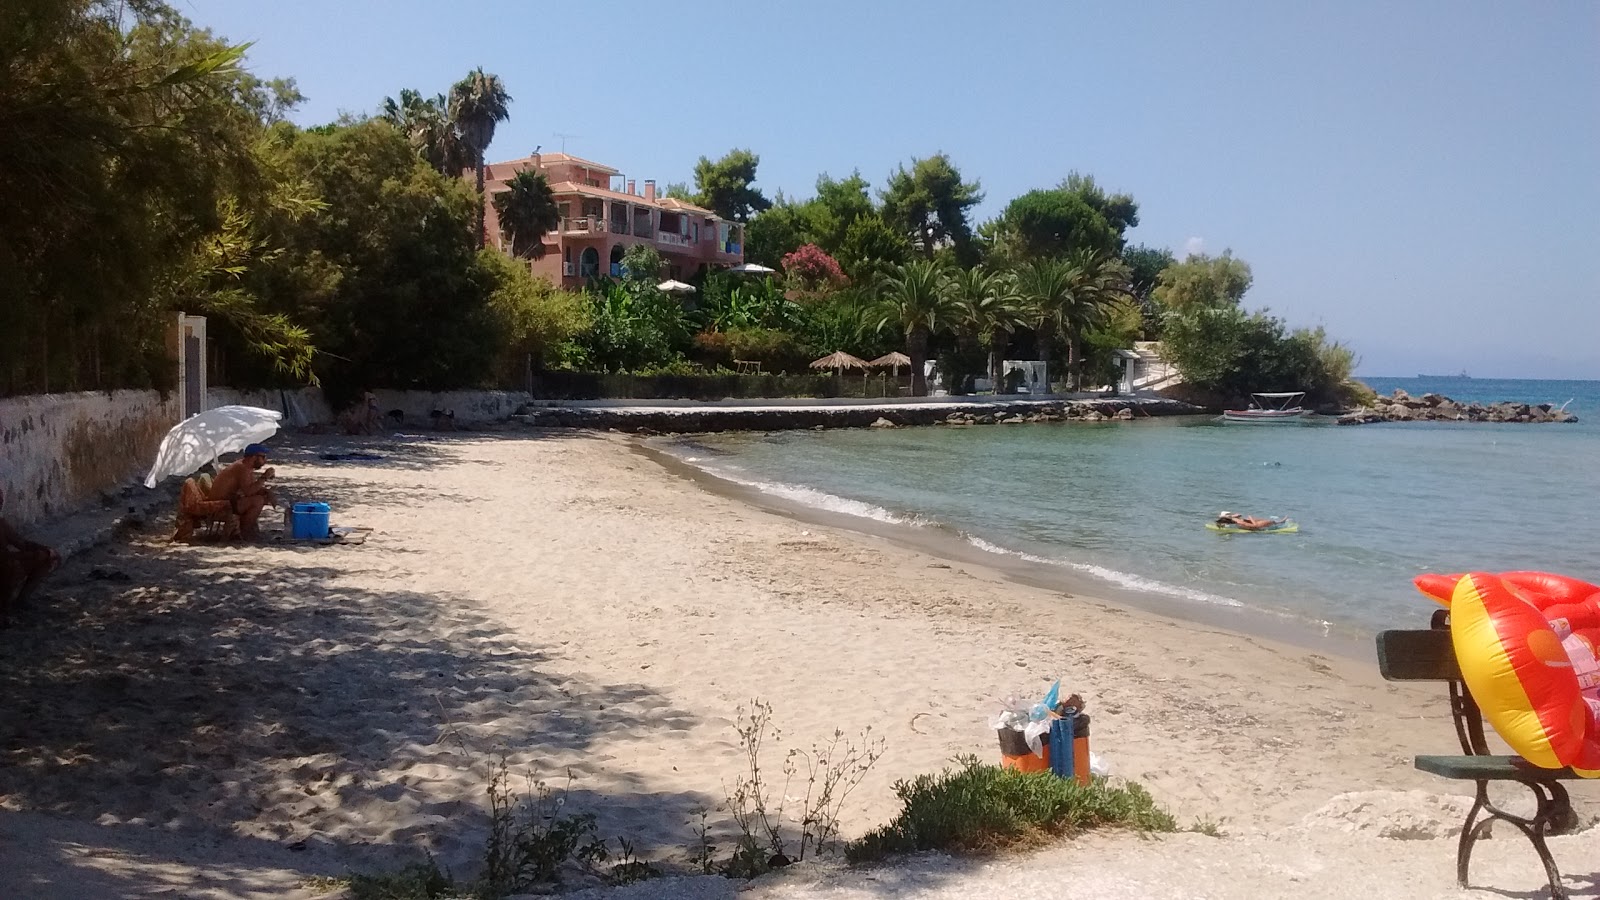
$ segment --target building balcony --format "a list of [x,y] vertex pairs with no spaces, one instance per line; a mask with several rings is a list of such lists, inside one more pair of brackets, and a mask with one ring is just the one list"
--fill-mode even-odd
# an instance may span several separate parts
[[601,217],[593,216],[563,218],[560,223],[559,230],[561,234],[578,236],[603,234],[609,230],[608,223]]
[[690,240],[686,237],[677,233],[667,232],[661,232],[656,235],[656,241],[670,248],[687,250],[693,246]]
[[732,255],[738,255],[742,254],[742,244],[738,242],[728,241],[721,246],[720,251],[725,254]]

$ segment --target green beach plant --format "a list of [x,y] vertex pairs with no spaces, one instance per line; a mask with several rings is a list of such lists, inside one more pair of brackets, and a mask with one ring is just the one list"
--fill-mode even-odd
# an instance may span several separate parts
[[1024,773],[979,762],[975,756],[958,757],[956,767],[935,775],[925,775],[894,785],[903,808],[892,822],[849,844],[845,854],[852,863],[876,861],[892,855],[931,850],[968,853],[988,853],[1034,846],[1050,838],[1074,835],[1090,829],[1117,827],[1149,832],[1173,832],[1177,827],[1174,818],[1159,806],[1139,784],[1096,778],[1087,786],[1046,773]]

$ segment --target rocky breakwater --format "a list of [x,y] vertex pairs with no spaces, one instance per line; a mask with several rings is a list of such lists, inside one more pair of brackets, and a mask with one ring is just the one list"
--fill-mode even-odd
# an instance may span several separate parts
[[1113,420],[1124,421],[1156,414],[1140,406],[1110,402],[1076,401],[1057,405],[1048,405],[1029,410],[1005,410],[994,412],[979,410],[958,410],[937,421],[943,425],[961,427],[998,424],[1017,424],[1070,421],[1095,422]]
[[1454,421],[1503,423],[1573,423],[1579,421],[1576,416],[1550,404],[1530,404],[1511,401],[1504,401],[1486,404],[1459,402],[1438,394],[1430,393],[1414,398],[1402,390],[1396,390],[1390,397],[1378,396],[1374,404],[1342,415],[1336,422],[1340,425],[1357,425],[1377,422]]
[[964,401],[960,399],[892,404],[856,404],[761,406],[757,400],[748,406],[718,405],[635,407],[560,405],[526,407],[511,421],[535,427],[586,428],[648,434],[732,431],[774,431],[827,428],[903,427],[938,425],[959,426],[1074,421],[1087,422],[1204,413],[1204,409],[1177,401],[1142,397],[1097,400],[1053,401]]

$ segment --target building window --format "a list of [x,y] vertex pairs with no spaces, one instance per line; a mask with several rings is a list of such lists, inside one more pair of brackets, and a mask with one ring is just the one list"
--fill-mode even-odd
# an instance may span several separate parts
[[700,243],[700,227],[699,223],[693,223],[693,239],[694,243]]

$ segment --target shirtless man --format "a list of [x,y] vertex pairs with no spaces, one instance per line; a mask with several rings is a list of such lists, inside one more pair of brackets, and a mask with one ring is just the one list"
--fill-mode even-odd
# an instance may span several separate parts
[[[25,539],[0,516],[0,627],[7,627],[10,606],[22,603],[43,578],[61,564],[60,556],[49,547]],[[4,494],[0,490],[0,510],[3,510]]]
[[207,499],[231,501],[234,514],[238,517],[240,537],[252,541],[259,537],[259,517],[264,507],[269,504],[276,505],[275,498],[268,484],[275,476],[274,468],[266,468],[258,477],[257,473],[267,462],[268,449],[265,445],[257,443],[246,446],[240,459],[222,469],[214,478]]

